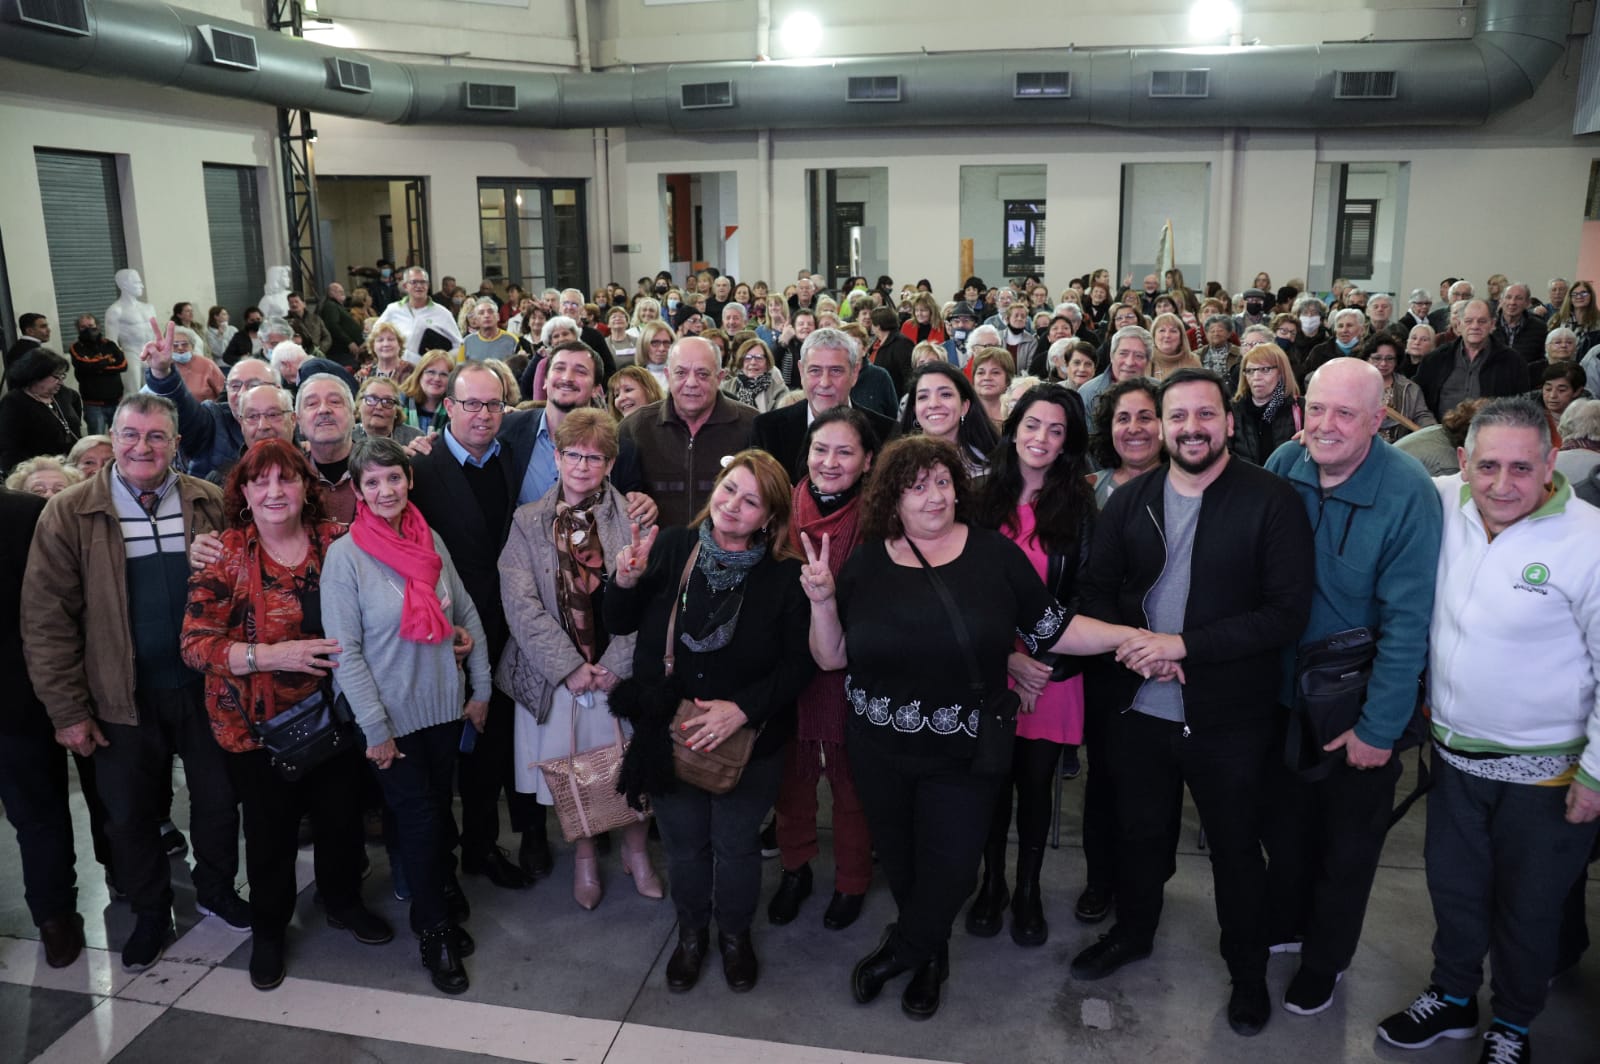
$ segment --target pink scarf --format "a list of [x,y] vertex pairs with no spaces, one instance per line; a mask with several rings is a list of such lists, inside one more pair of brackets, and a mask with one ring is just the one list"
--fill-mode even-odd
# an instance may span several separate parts
[[394,569],[405,578],[400,636],[407,641],[437,645],[451,638],[453,629],[442,608],[435,591],[442,569],[442,560],[434,548],[431,530],[416,506],[408,504],[401,517],[401,530],[397,532],[361,501],[349,533],[358,547],[380,562]]

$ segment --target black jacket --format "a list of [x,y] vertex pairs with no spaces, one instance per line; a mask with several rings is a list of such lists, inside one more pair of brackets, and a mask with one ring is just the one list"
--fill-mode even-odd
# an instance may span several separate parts
[[911,374],[911,357],[915,345],[901,333],[893,331],[883,342],[872,357],[873,363],[888,372],[894,384],[897,399],[904,397]]
[[66,454],[83,434],[81,399],[75,390],[62,386],[55,395],[55,408],[59,410],[60,416],[50,407],[38,401],[22,389],[13,388],[0,397],[0,471],[8,472],[24,460],[42,455]]
[[1292,438],[1301,427],[1299,400],[1291,400],[1274,418],[1270,424],[1262,420],[1252,398],[1247,395],[1233,403],[1234,432],[1229,442],[1229,449],[1236,456],[1258,466],[1264,466],[1266,461],[1277,448]]
[[[1187,728],[1198,729],[1269,722],[1277,718],[1282,648],[1294,642],[1307,625],[1314,588],[1313,534],[1303,504],[1289,482],[1249,463],[1230,459],[1221,474],[1204,492],[1191,555],[1191,578],[1182,637],[1186,647],[1184,701]],[[1164,494],[1169,468],[1164,466],[1124,484],[1111,497],[1097,522],[1090,562],[1079,581],[1083,613],[1114,623],[1146,627],[1145,600],[1165,567]],[[1142,682],[1137,673],[1108,662],[1103,687],[1115,712],[1128,709]]]
[[[785,466],[794,485],[807,473],[807,455],[804,448],[805,438],[809,424],[807,403],[803,400],[785,407],[760,414],[752,421],[751,446],[767,452]],[[898,434],[898,423],[869,409],[857,407],[877,435],[877,450]]]
[[[1503,319],[1497,318],[1493,336],[1498,342],[1513,349],[1529,364],[1543,359],[1545,354],[1545,341],[1548,329],[1545,323],[1538,318],[1525,312],[1523,316],[1521,327],[1517,331],[1514,340],[1509,337]],[[1578,357],[1582,358],[1586,352],[1579,352]],[[1531,383],[1537,386],[1539,382],[1534,379]]]
[[35,527],[46,500],[30,494],[0,488],[0,674],[9,678],[9,693],[0,710],[0,735],[48,738],[53,735],[54,729],[41,702],[36,697],[25,666],[22,635],[22,583]]
[[[1527,364],[1517,352],[1505,346],[1499,338],[1491,334],[1488,348],[1480,357],[1486,360],[1479,372],[1480,394],[1486,397],[1516,396],[1530,390]],[[1436,418],[1441,419],[1447,411],[1440,409],[1441,390],[1452,372],[1464,341],[1459,339],[1428,354],[1417,368],[1414,380],[1422,390],[1427,405]]]
[[491,664],[496,664],[508,638],[509,631],[501,599],[498,560],[508,538],[520,484],[513,455],[503,444],[497,460],[509,494],[504,523],[499,528],[491,527],[475,499],[463,469],[441,436],[428,454],[413,457],[414,484],[409,495],[431,527],[442,538],[461,579],[478,612],[487,639]]

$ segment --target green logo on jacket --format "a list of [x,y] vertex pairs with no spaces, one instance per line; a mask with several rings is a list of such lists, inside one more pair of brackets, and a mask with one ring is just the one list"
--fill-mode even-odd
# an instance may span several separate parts
[[1549,580],[1550,574],[1548,567],[1541,563],[1531,563],[1525,567],[1522,573],[1522,578],[1525,583],[1534,586],[1542,586]]

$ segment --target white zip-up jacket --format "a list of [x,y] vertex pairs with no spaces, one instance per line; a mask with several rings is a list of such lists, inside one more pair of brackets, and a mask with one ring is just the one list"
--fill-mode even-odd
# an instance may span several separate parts
[[1540,754],[1581,753],[1578,779],[1589,787],[1600,790],[1600,549],[1600,511],[1572,496],[1570,485],[1557,473],[1555,494],[1545,504],[1489,541],[1481,516],[1461,475],[1436,478],[1444,513],[1444,529],[1430,633],[1428,692],[1435,736],[1459,750]]

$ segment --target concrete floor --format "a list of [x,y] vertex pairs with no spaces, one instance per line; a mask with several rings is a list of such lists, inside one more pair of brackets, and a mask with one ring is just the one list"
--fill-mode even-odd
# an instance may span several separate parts
[[[80,863],[80,901],[92,950],[62,973],[44,968],[21,895],[20,864],[11,832],[0,832],[0,1063],[30,1060],[149,1062],[366,1060],[429,1064],[461,1060],[820,1064],[931,1060],[976,1064],[1061,1061],[1261,1062],[1407,1060],[1443,1064],[1476,1060],[1477,1042],[1449,1042],[1409,1055],[1376,1042],[1375,1021],[1406,1004],[1426,983],[1433,926],[1422,872],[1420,807],[1392,832],[1375,888],[1361,951],[1328,1012],[1306,1019],[1277,1010],[1261,1037],[1238,1039],[1225,1024],[1226,974],[1219,958],[1209,870],[1191,806],[1155,956],[1097,984],[1077,984],[1065,975],[1069,959],[1101,930],[1076,924],[1070,910],[1084,872],[1077,823],[1082,783],[1064,785],[1062,843],[1044,867],[1051,941],[1035,950],[955,932],[944,1005],[933,1022],[913,1023],[897,1007],[898,983],[871,1007],[856,1006],[848,994],[848,969],[874,946],[893,909],[886,890],[876,883],[860,922],[842,933],[820,927],[832,872],[825,857],[815,865],[818,888],[794,924],[777,929],[759,917],[755,936],[763,977],[754,993],[733,995],[713,959],[700,986],[687,995],[668,995],[662,970],[675,938],[671,904],[639,898],[613,856],[602,864],[609,894],[596,912],[582,912],[570,897],[570,850],[559,846],[555,876],[524,892],[501,891],[481,879],[466,879],[478,950],[468,962],[473,988],[458,999],[434,993],[407,934],[382,947],[364,947],[326,925],[307,888],[290,941],[289,982],[271,994],[252,991],[245,975],[248,937],[197,919],[183,861],[174,861],[180,941],[162,964],[135,978],[121,972],[116,953],[132,922],[125,905],[108,902],[98,868],[87,856]],[[1541,1062],[1600,1063],[1600,952],[1557,981],[1534,1034]],[[403,929],[405,907],[390,896],[385,852],[374,846],[367,900]],[[1275,956],[1268,979],[1280,996],[1297,960]],[[87,825],[80,808],[79,853],[88,854]],[[1591,922],[1600,928],[1600,900],[1590,901]],[[766,863],[768,897],[780,870]]]

